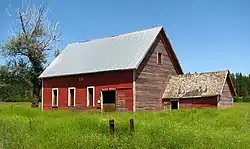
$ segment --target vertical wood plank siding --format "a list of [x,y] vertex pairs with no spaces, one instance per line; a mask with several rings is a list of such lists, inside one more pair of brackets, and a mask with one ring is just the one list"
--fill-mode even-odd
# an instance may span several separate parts
[[[160,35],[159,34],[156,40],[152,46],[144,59],[138,68],[136,72],[136,78],[135,76],[136,81],[135,84],[136,96],[135,107],[136,111],[143,111],[148,110],[152,111],[159,110],[163,109],[162,102],[162,95],[165,89],[168,80],[171,74],[172,75],[177,75],[177,72],[171,59],[168,52],[166,48],[166,47],[170,47],[165,45],[169,44],[171,43],[163,43],[164,41],[162,40]],[[157,52],[163,53],[162,54],[162,64],[157,64]]]
[[230,82],[229,84],[229,79],[228,77],[223,88],[222,94],[220,98],[219,105],[221,107],[231,107],[233,104],[233,96],[229,86]]
[[[96,103],[101,97],[101,89],[116,89],[116,103],[117,111],[133,111],[133,70],[128,70],[124,71],[118,71],[104,72],[92,74],[75,75],[71,76],[58,77],[43,79],[43,108],[44,110],[48,109],[52,109],[52,88],[58,88],[58,95],[59,99],[58,104],[58,109],[69,109],[68,104],[68,87],[76,87],[76,109],[83,110],[94,110],[99,109],[101,105]],[[87,107],[87,86],[95,86],[95,107]]]

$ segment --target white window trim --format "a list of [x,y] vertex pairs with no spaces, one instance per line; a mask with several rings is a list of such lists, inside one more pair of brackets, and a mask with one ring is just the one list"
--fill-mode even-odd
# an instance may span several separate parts
[[133,112],[136,112],[136,80],[135,82],[136,78],[135,80],[136,75],[135,77],[136,72],[134,69],[133,74]]
[[101,89],[101,99],[100,97],[101,101],[101,112],[103,112],[103,93]]
[[74,87],[69,87],[68,90],[68,107],[72,106],[70,104],[70,90],[73,89],[74,89],[74,102],[73,106],[75,106],[76,100],[76,88]]
[[42,91],[41,104],[41,109],[43,112],[43,93],[44,95],[43,88],[44,90],[43,85],[43,79],[42,82]]
[[[52,103],[52,107],[58,107],[58,104],[59,92],[58,88],[52,88]],[[58,91],[57,92],[57,105],[55,105],[53,104],[54,102],[53,103],[54,95],[54,90]]]
[[178,111],[180,108],[180,103],[178,99]]
[[[217,96],[217,108],[220,107],[220,96]],[[222,88],[222,90],[223,90],[223,89]]]
[[93,102],[92,100],[93,104],[93,107],[95,107],[95,87],[93,86],[88,86],[87,89],[87,99],[86,97],[87,101],[87,107],[89,107],[89,88],[92,88],[93,90]]
[[[157,52],[157,64],[162,65],[163,63],[162,58],[163,54],[161,52]],[[159,53],[161,53],[161,63],[159,63],[158,58]]]

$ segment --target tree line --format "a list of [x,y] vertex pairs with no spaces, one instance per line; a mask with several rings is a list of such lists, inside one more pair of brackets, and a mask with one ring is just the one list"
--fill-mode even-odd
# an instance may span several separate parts
[[231,76],[233,82],[237,95],[238,96],[234,97],[235,101],[249,101],[250,103],[250,74],[246,75],[244,75],[241,73],[232,73]]

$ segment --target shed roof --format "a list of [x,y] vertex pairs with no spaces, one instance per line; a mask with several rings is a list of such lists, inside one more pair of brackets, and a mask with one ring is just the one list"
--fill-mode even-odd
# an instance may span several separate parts
[[77,74],[89,73],[116,70],[136,69],[139,65],[147,53],[163,26],[153,28],[125,34],[101,39],[92,40],[85,42],[69,44],[59,55],[45,70],[38,78],[41,78],[70,75]]
[[[223,88],[227,78],[230,79],[230,84],[232,88],[233,88],[231,80],[229,76],[229,71],[219,71],[217,72],[211,72],[201,73],[187,74],[181,75],[171,76],[169,81],[165,90],[162,98],[190,98],[199,97],[214,96],[221,95],[222,93]],[[233,90],[233,94],[235,94],[234,89]]]

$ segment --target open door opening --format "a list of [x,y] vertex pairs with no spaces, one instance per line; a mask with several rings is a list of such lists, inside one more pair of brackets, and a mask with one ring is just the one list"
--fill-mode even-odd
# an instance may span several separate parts
[[177,100],[173,101],[171,101],[171,109],[179,109],[179,101]]
[[102,96],[103,108],[103,112],[115,112],[116,110],[116,91],[114,90],[109,91],[111,90],[107,91],[102,91]]

